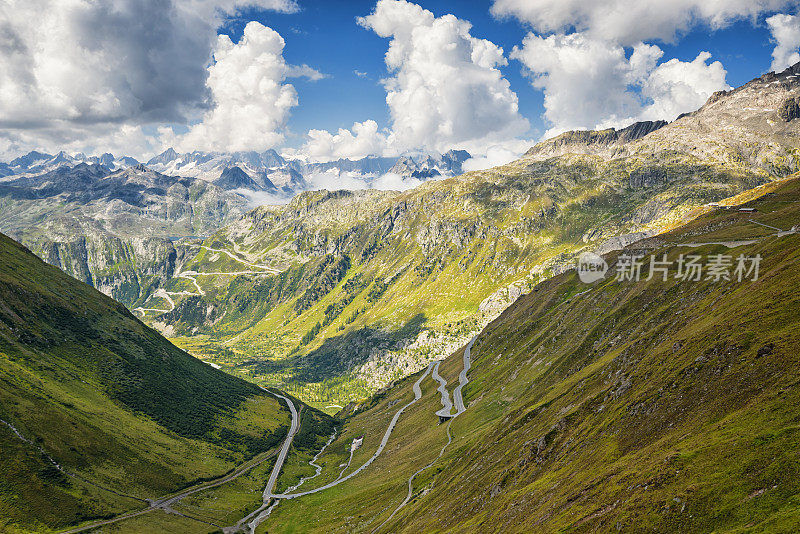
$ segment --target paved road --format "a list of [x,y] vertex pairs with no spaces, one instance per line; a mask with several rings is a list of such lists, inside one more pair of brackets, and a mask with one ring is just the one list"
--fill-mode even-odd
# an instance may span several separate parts
[[292,441],[299,427],[299,418],[297,410],[291,400],[287,397],[276,393],[272,393],[273,395],[284,400],[287,404],[291,412],[292,418],[292,422],[287,436],[280,451],[274,467],[263,493],[263,497],[266,502],[272,495],[273,490],[292,443]]
[[197,281],[196,277],[201,276],[235,276],[249,274],[280,274],[280,270],[270,266],[257,264],[244,260],[236,256],[227,250],[211,248],[200,244],[200,248],[215,252],[227,254],[231,259],[258,270],[253,270],[226,272],[198,272],[190,270],[181,272],[175,274],[175,278],[182,278],[191,281],[196,289],[195,293],[186,291],[174,292],[170,292],[160,289],[153,294],[154,297],[160,297],[166,299],[170,306],[169,310],[154,308],[137,307],[133,310],[143,313],[148,312],[167,313],[175,309],[176,306],[172,296],[203,296],[206,294]]
[[230,474],[215,480],[203,483],[198,486],[188,489],[176,495],[145,501],[149,504],[149,508],[123,514],[107,520],[100,521],[65,531],[61,534],[75,534],[142,515],[161,508],[165,512],[179,515],[208,524],[212,524],[176,511],[171,507],[183,499],[195,493],[213,488],[236,479],[273,456],[274,451],[261,457],[247,462],[238,467]]
[[465,385],[469,382],[467,374],[471,367],[471,350],[478,336],[473,337],[465,348],[463,358],[463,368],[459,376],[459,385],[455,388],[453,396],[456,409],[456,413],[454,417],[459,415],[465,411],[466,409],[463,402],[462,390]]
[[229,251],[222,249],[216,249],[201,245],[200,247],[207,250],[214,252],[221,253],[228,255],[233,260],[248,266],[255,268],[261,269],[266,272],[273,274],[279,274],[281,271],[270,266],[258,264],[253,263],[238,257],[233,254]]
[[[425,371],[415,383],[412,388],[415,398],[396,412],[388,427],[376,452],[361,466],[353,472],[326,485],[305,492],[289,494],[276,494],[272,496],[278,499],[292,499],[326,490],[348,480],[361,472],[374,462],[383,451],[399,418],[406,409],[418,401],[422,396],[420,384],[435,368],[438,377],[438,365],[442,362],[436,361],[430,363]],[[463,402],[462,389],[468,382],[467,374],[471,367],[471,349],[477,337],[476,335],[466,346],[463,359],[464,367],[459,376],[459,384],[454,391],[454,396],[456,411],[452,418],[462,413],[466,410]],[[447,385],[443,378],[439,376],[437,380],[440,384],[439,391]],[[443,405],[445,401],[446,390],[442,395]]]
[[452,411],[453,404],[451,403],[449,393],[447,389],[447,381],[438,373],[441,361],[436,361],[432,369],[432,376],[439,384],[437,390],[441,396],[442,409],[437,411],[436,415],[442,418],[449,418],[453,416]]
[[262,388],[277,397],[282,399],[287,403],[292,415],[292,422],[289,431],[277,458],[271,474],[266,485],[262,495],[262,506],[238,522],[236,526],[223,528],[223,533],[234,532],[242,527],[242,525],[247,524],[249,532],[254,532],[257,526],[268,516],[271,511],[270,502],[274,496],[273,492],[276,482],[289,451],[294,437],[299,427],[299,419],[297,410],[291,400],[287,397]]
[[409,503],[413,495],[413,480],[417,475],[433,466],[442,456],[447,447],[452,443],[452,437],[450,429],[450,424],[452,420],[451,418],[447,425],[448,442],[442,447],[438,456],[427,465],[421,468],[412,474],[408,481],[408,490],[406,498],[400,504],[384,522],[372,531],[373,534],[378,531],[395,516],[398,511]]
[[699,247],[711,245],[720,245],[724,246],[728,248],[735,248],[743,246],[746,246],[757,243],[762,239],[755,239],[753,240],[729,241],[703,242],[699,243],[679,243],[675,246],[684,247],[699,248]]
[[413,480],[417,475],[433,466],[443,455],[447,447],[451,444],[452,440],[450,425],[452,419],[466,410],[463,402],[462,389],[468,382],[467,374],[471,367],[471,350],[477,336],[473,337],[465,348],[463,360],[464,366],[459,376],[459,384],[454,391],[454,399],[456,407],[456,414],[451,414],[449,397],[447,397],[446,384],[443,379],[438,373],[438,369],[440,362],[436,362],[433,376],[440,384],[438,390],[442,395],[442,402],[445,407],[435,413],[439,416],[446,416],[450,418],[447,425],[448,442],[442,447],[438,456],[431,462],[427,465],[419,469],[411,475],[408,481],[408,489],[407,496],[384,522],[372,531],[374,533],[378,531],[396,515],[398,511],[409,503],[413,495]]
[[[172,508],[176,503],[193,494],[211,489],[231,481],[244,474],[274,455],[274,452],[251,460],[236,468],[233,472],[218,479],[201,484],[183,491],[175,495],[144,501],[150,504],[148,508],[120,515],[111,519],[100,521],[62,532],[62,534],[75,534],[142,515],[158,509],[217,527],[219,526],[177,511]],[[262,388],[269,393],[286,401],[292,414],[292,423],[286,439],[280,451],[266,488],[265,495],[268,489],[271,493],[291,445],[291,441],[296,433],[299,426],[299,419],[298,414],[291,400],[286,397]],[[56,467],[61,468],[51,459]],[[268,500],[272,497],[264,497]],[[240,526],[228,528],[236,528]]]
[[415,398],[411,401],[399,409],[395,414],[388,427],[376,452],[360,467],[348,475],[328,484],[315,489],[299,493],[289,494],[276,494],[272,496],[278,499],[292,499],[319,492],[333,487],[346,481],[360,473],[375,461],[383,451],[397,422],[404,411],[419,400],[422,396],[420,384],[430,373],[435,362],[432,362],[418,380],[414,384],[412,388]]

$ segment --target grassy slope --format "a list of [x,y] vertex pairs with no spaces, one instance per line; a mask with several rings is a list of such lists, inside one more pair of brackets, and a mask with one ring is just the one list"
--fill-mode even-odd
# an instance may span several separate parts
[[[442,460],[415,480],[413,501],[382,529],[387,532],[450,531],[454,532],[653,531],[663,532],[744,531],[795,532],[800,526],[800,501],[798,427],[800,335],[800,274],[800,235],[794,234],[732,249],[732,254],[763,255],[761,278],[755,282],[615,282],[609,279],[586,287],[571,271],[545,282],[510,308],[484,331],[473,349],[473,369],[464,395],[469,409],[451,425],[455,439]],[[445,426],[435,426],[434,415],[438,400],[431,380],[423,382],[424,398],[402,417],[383,457],[364,473],[331,490],[279,505],[261,532],[369,532],[382,523],[405,496],[407,477],[434,457],[446,439]],[[800,181],[783,182],[775,193],[750,202],[760,210],[755,216],[726,211],[709,213],[681,229],[636,246],[675,259],[679,253],[731,253],[716,244],[693,249],[675,244],[749,238],[769,234],[748,219],[787,229],[800,223]],[[407,403],[414,377],[409,377],[348,419],[343,434],[322,457],[327,481],[337,476],[347,442],[359,433],[366,433],[362,462],[374,449],[397,399]],[[443,363],[443,375],[455,384],[461,358],[459,351]]]
[[[426,329],[444,339],[439,346],[462,338],[477,327],[476,310],[483,299],[508,284],[531,276],[532,268],[561,263],[568,255],[587,246],[584,237],[594,232],[592,247],[607,237],[627,232],[676,224],[688,211],[708,201],[715,201],[768,180],[768,174],[741,167],[703,163],[689,156],[668,154],[654,161],[637,157],[607,162],[593,156],[577,156],[544,162],[526,161],[428,184],[407,193],[349,200],[344,192],[304,194],[283,210],[262,208],[207,241],[208,247],[246,250],[259,261],[286,268],[280,276],[199,277],[207,296],[183,299],[176,310],[157,319],[176,326],[177,343],[252,379],[288,388],[318,408],[362,398],[383,382],[403,376],[428,358],[436,347],[424,346],[406,352],[397,364],[380,363],[363,378],[376,377],[375,383],[364,383],[351,374],[368,360],[372,349],[403,351],[400,340],[414,339]],[[244,267],[226,255],[202,250],[185,268],[201,272],[231,272]],[[634,171],[651,168],[657,162],[669,178],[644,189],[631,186],[628,177]],[[175,278],[168,288],[174,291],[191,289],[186,280]]]
[[144,506],[138,499],[159,497],[200,479],[218,476],[257,453],[275,447],[289,423],[288,409],[252,385],[222,373],[182,352],[132,316],[124,307],[40,260],[19,245],[0,234],[0,418],[15,426],[25,438],[34,442],[70,472],[129,497],[118,496],[55,470],[36,447],[19,439],[6,425],[0,424],[0,531],[44,531]]

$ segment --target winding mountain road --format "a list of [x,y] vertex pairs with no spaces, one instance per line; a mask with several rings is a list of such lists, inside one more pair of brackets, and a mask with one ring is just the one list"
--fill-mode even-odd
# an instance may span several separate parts
[[300,493],[286,494],[276,494],[272,496],[278,499],[292,499],[326,490],[342,483],[357,475],[374,462],[380,455],[386,446],[393,430],[403,412],[422,398],[422,394],[420,384],[430,373],[435,362],[431,362],[423,374],[413,385],[414,399],[399,409],[395,414],[386,430],[379,446],[375,453],[362,465],[357,469],[351,473],[335,481],[320,487]]
[[[258,264],[253,263],[246,260],[238,257],[229,251],[222,249],[215,249],[204,245],[200,245],[200,248],[213,252],[221,253],[225,254],[235,261],[254,268],[260,269],[266,272],[273,274],[279,274],[281,271],[272,267],[264,265]],[[236,245],[234,242],[234,247],[236,250]]]
[[449,393],[447,389],[447,381],[438,373],[441,360],[435,362],[435,364],[432,369],[432,378],[439,383],[437,390],[441,396],[442,409],[438,410],[435,414],[441,418],[449,418],[453,417],[452,410],[453,404],[451,403]]
[[427,465],[414,472],[408,480],[408,491],[406,497],[383,523],[373,530],[373,534],[378,531],[392,519],[411,499],[413,495],[413,480],[417,475],[433,466],[443,455],[448,446],[452,443],[451,425],[453,418],[463,413],[466,409],[463,402],[462,389],[468,382],[467,374],[471,367],[471,349],[477,338],[476,334],[465,348],[463,360],[464,367],[459,375],[459,384],[454,391],[454,398],[456,405],[456,413],[452,415],[450,403],[446,388],[446,382],[438,373],[440,361],[436,362],[433,371],[433,378],[441,384],[437,390],[441,393],[443,408],[435,413],[438,417],[448,417],[447,430],[448,441],[442,448],[438,456]]
[[262,506],[238,522],[236,526],[232,527],[227,527],[223,529],[224,533],[236,532],[246,523],[250,532],[254,532],[256,527],[267,517],[271,511],[270,502],[274,496],[273,492],[276,482],[287,456],[294,437],[299,427],[299,418],[297,410],[291,400],[286,396],[263,389],[269,393],[285,401],[290,410],[292,416],[292,420],[290,428],[286,438],[281,448],[270,476],[262,494]]
[[[446,381],[439,375],[438,371],[441,360],[431,362],[425,371],[413,385],[412,390],[414,394],[414,399],[402,407],[396,412],[384,434],[378,449],[366,462],[353,472],[321,487],[298,493],[288,493],[271,495],[277,499],[294,499],[329,489],[346,481],[360,473],[375,461],[384,450],[393,431],[402,413],[409,407],[421,399],[422,394],[420,385],[429,374],[440,384],[437,390],[441,395],[443,408],[435,413],[438,415],[446,410],[448,415],[451,419],[463,413],[466,409],[463,402],[462,389],[469,381],[467,375],[471,367],[471,349],[477,338],[476,334],[465,348],[463,359],[464,366],[459,375],[459,384],[454,391],[454,397],[456,410],[456,414],[451,414],[452,408],[446,388]],[[445,449],[452,440],[448,423],[448,442],[442,450],[437,460],[441,457]],[[428,467],[428,465],[414,474],[409,481],[409,485],[412,483],[414,476]]]
[[443,455],[446,449],[452,443],[452,436],[450,426],[452,418],[447,422],[447,431],[448,441],[442,448],[438,456],[427,465],[419,469],[411,475],[408,481],[408,489],[407,496],[384,522],[372,531],[373,534],[378,531],[395,516],[398,511],[409,503],[413,495],[413,481],[416,476],[434,465]]
[[183,271],[175,274],[174,278],[181,278],[191,281],[196,290],[195,292],[183,291],[173,292],[167,291],[162,288],[159,289],[151,296],[166,299],[170,307],[169,309],[137,307],[133,310],[145,314],[146,312],[167,313],[175,309],[176,305],[172,297],[175,296],[203,296],[207,294],[202,288],[197,281],[197,277],[202,276],[234,276],[250,274],[280,274],[280,270],[266,265],[256,264],[236,256],[227,250],[211,248],[201,244],[199,247],[215,253],[223,253],[229,256],[230,258],[251,268],[250,270],[219,272],[199,272],[191,270]]
[[456,411],[454,417],[459,415],[466,410],[463,400],[462,392],[463,388],[469,381],[467,375],[471,367],[471,350],[478,336],[476,334],[470,341],[465,348],[463,356],[463,368],[459,376],[459,384],[455,389],[453,394]]

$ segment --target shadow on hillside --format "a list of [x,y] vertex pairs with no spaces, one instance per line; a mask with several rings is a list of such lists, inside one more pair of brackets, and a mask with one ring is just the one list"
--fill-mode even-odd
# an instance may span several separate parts
[[320,382],[327,379],[345,375],[367,362],[373,350],[395,350],[400,348],[404,341],[415,339],[421,331],[428,318],[423,314],[417,314],[398,330],[390,331],[367,327],[325,340],[321,346],[305,355],[299,355],[280,361],[243,362],[242,367],[248,367],[258,374],[268,374],[291,371],[292,379],[301,382]]

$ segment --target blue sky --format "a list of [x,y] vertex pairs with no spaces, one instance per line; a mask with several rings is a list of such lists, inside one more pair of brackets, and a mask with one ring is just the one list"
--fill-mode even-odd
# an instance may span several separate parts
[[[284,54],[287,62],[315,67],[331,77],[316,82],[306,81],[295,82],[303,104],[293,114],[290,124],[293,131],[303,133],[312,128],[331,130],[350,127],[355,121],[373,119],[386,126],[390,115],[385,103],[386,93],[380,81],[388,75],[384,59],[389,41],[358,25],[355,18],[368,15],[376,5],[374,1],[344,1],[328,2],[315,0],[302,2],[300,12],[293,14],[282,14],[249,9],[230,19],[219,31],[238,41],[245,24],[251,20],[257,20],[279,32],[287,42]],[[468,0],[456,1],[417,2],[438,16],[452,14],[473,24],[475,36],[491,40],[508,51],[520,42],[527,32],[519,22],[514,20],[497,21],[489,13],[489,2]],[[542,93],[533,90],[522,74],[519,64],[512,63],[502,71],[520,97],[520,108],[525,115],[534,119],[541,115]],[[355,70],[367,74],[364,78],[357,76]]]
[[[339,1],[301,0],[301,11],[291,14],[277,13],[248,8],[229,20],[217,32],[227,34],[235,41],[239,40],[246,22],[256,20],[278,31],[286,41],[284,56],[289,63],[307,64],[330,76],[318,81],[300,80],[293,82],[298,91],[301,104],[293,111],[289,124],[293,137],[288,144],[299,144],[304,133],[311,129],[335,130],[349,127],[356,121],[374,119],[383,127],[389,126],[389,112],[386,105],[386,92],[380,82],[389,75],[384,60],[389,41],[356,24],[356,17],[368,15],[375,6],[375,1],[355,0]],[[737,21],[727,28],[713,30],[703,23],[670,44],[654,40],[665,52],[664,57],[690,61],[702,50],[710,51],[713,60],[721,61],[727,72],[727,81],[732,86],[738,86],[768,71],[772,60],[771,53],[774,47],[770,33],[764,20],[771,12],[760,15],[755,24],[750,20]],[[472,24],[475,37],[489,40],[502,47],[507,54],[521,42],[530,29],[529,25],[511,17],[499,19],[490,14],[490,2],[477,0],[438,0],[416,2],[437,16],[451,14]],[[512,60],[500,69],[519,99],[520,112],[531,124],[530,137],[536,137],[548,130],[543,118],[543,92],[533,87],[524,75],[519,61]],[[356,75],[355,70],[367,74],[363,78]]]
[[[289,156],[323,160],[463,148],[493,164],[515,157],[541,139],[569,130],[623,127],[637,120],[671,119],[701,106],[714,91],[742,84],[774,68],[780,70],[800,60],[800,0],[681,0],[459,0],[164,0],[160,2],[75,0],[69,4],[55,0],[7,0],[11,7],[0,12],[0,25],[12,45],[0,55],[0,158],[7,159],[31,150],[126,154],[143,159],[172,145],[182,151],[277,150]],[[387,68],[386,53],[394,49],[393,68]]]

